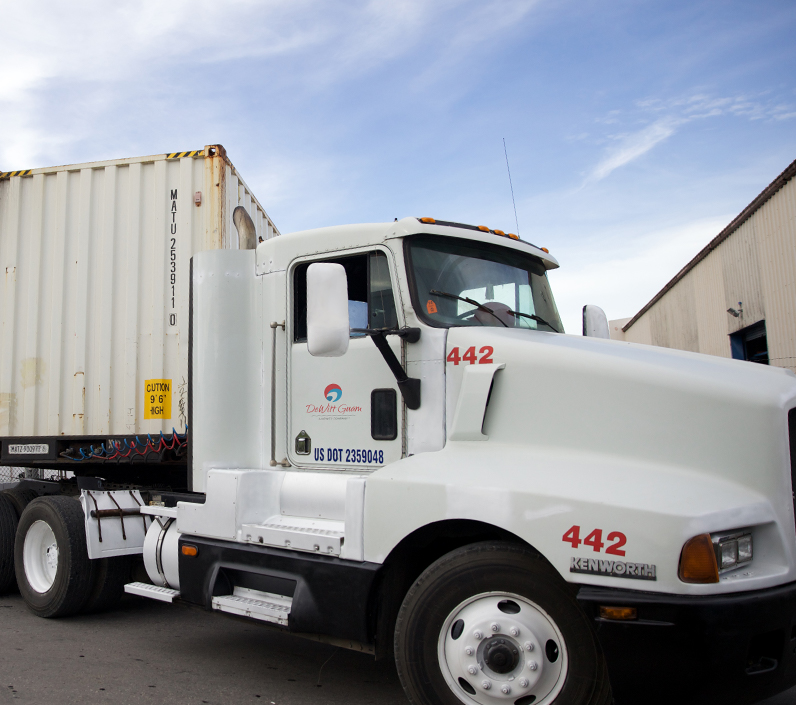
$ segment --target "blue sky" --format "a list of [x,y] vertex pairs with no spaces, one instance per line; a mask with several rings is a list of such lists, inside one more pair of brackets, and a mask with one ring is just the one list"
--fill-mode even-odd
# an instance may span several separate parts
[[516,230],[502,141],[507,144],[521,237],[550,249],[563,266],[550,275],[567,331],[578,334],[581,305],[600,304],[612,319],[632,315],[796,156],[796,2],[540,0],[401,0],[380,2],[335,0],[205,1],[25,3],[0,0],[4,20],[0,29],[0,171],[190,149],[220,142],[282,232],[318,226],[422,215]]

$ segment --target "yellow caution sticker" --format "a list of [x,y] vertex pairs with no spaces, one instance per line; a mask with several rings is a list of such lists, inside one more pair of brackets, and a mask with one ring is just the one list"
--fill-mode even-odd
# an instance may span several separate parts
[[171,420],[172,396],[172,379],[153,379],[145,381],[144,420],[158,419]]

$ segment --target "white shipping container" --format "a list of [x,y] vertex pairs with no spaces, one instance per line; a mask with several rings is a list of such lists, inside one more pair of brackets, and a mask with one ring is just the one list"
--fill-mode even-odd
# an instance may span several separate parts
[[196,151],[0,173],[0,260],[5,276],[0,298],[2,341],[0,348],[0,436],[97,436],[184,431],[187,423],[187,405],[190,257],[200,250],[238,247],[238,235],[231,216],[236,206],[243,206],[255,222],[258,242],[280,234],[218,144]]

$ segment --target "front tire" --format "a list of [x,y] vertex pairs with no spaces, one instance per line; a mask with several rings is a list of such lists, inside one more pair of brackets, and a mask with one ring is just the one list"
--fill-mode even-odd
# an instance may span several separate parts
[[564,581],[538,554],[522,546],[506,542],[484,542],[457,549],[435,562],[420,576],[405,597],[396,622],[395,651],[398,674],[409,700],[415,705],[490,705],[524,703],[539,705],[608,705],[612,700],[604,661],[590,625]]
[[46,618],[66,616],[79,612],[89,597],[92,585],[93,573],[87,552],[83,510],[75,499],[63,496],[50,496],[32,501],[22,514],[17,531],[14,554],[17,582],[21,594],[29,609],[37,615]]

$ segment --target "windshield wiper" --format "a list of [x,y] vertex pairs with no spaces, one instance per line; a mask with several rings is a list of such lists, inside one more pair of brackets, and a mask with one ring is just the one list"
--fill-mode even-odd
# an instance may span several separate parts
[[527,314],[510,310],[507,312],[517,317],[522,317],[530,319],[547,326],[556,333],[560,332],[556,328],[542,318],[534,314]]
[[465,302],[476,307],[479,310],[487,312],[494,316],[505,328],[509,326],[493,311],[487,307],[472,299],[455,295],[449,293],[436,290],[431,290],[428,292],[432,295],[445,297]]

